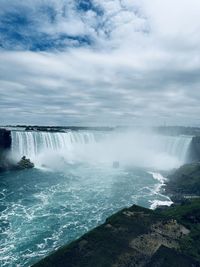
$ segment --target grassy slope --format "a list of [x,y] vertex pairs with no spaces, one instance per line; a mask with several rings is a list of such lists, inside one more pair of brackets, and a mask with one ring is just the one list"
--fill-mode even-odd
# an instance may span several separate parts
[[177,170],[171,175],[168,177],[169,181],[167,185],[166,191],[171,193],[174,194],[191,194],[200,195],[200,163],[196,163],[192,164],[188,164],[184,165]]
[[[125,209],[115,214],[106,220],[105,224],[101,225],[80,238],[68,245],[63,247],[38,263],[33,267],[87,267],[110,267],[119,262],[119,258],[125,258],[125,255],[131,255],[133,252],[129,245],[132,239],[142,234],[149,232],[150,226],[158,221],[166,221],[172,218],[177,219],[177,220],[191,229],[191,235],[183,240],[181,243],[181,248],[180,252],[170,249],[163,249],[157,252],[150,263],[164,261],[166,265],[157,265],[160,266],[168,266],[172,267],[183,266],[191,266],[196,261],[190,259],[190,255],[195,259],[200,260],[200,254],[198,250],[198,245],[200,241],[196,240],[199,238],[199,223],[191,221],[190,214],[196,211],[200,212],[200,201],[196,200],[183,206],[170,208],[165,211],[153,211],[136,206],[135,205],[128,209]],[[130,257],[127,264],[125,263],[116,266],[129,266],[130,262]],[[134,215],[128,216],[123,213],[127,211],[131,213],[134,212]],[[150,266],[158,266],[156,265],[147,265]],[[197,264],[193,266],[200,266]]]
[[[76,241],[60,249],[34,266],[37,267],[54,266],[65,267],[77,266],[85,267],[83,266],[92,267],[109,267],[114,264],[118,257],[124,253],[132,252],[129,246],[131,239],[139,235],[147,232],[151,224],[155,222],[159,219],[163,218],[163,215],[157,214],[150,210],[139,207],[135,205],[128,209],[125,209],[117,213],[106,220],[105,224],[101,225],[80,238]],[[135,212],[143,212],[148,216],[137,216],[131,217],[124,215],[124,211]]]
[[[199,199],[191,200],[187,203],[187,202],[183,205],[171,207],[163,212],[164,215],[169,216],[176,219],[190,229],[191,231],[190,235],[181,241],[181,250],[189,255],[190,255],[200,261],[200,197]],[[194,163],[192,164],[188,164],[184,165],[177,170],[171,175],[169,177],[169,181],[167,185],[166,191],[175,194],[181,194],[181,196],[188,195],[200,195],[200,163]]]
[[146,266],[147,267],[187,267],[191,266],[196,267],[200,265],[194,260],[190,257],[176,251],[172,249],[166,248],[168,247],[161,246],[157,252],[154,255],[151,260]]
[[[190,234],[186,237],[180,240],[180,247],[179,251],[162,247],[155,253],[150,262],[145,266],[152,267],[179,267],[200,266],[200,203],[200,199],[183,202],[184,204],[178,206],[176,205],[167,209],[152,211],[135,205],[128,209],[125,209],[108,218],[104,224],[96,228],[72,243],[61,248],[35,265],[33,267],[110,267],[117,263],[115,266],[127,267],[130,266],[130,254],[134,253],[129,244],[132,239],[138,236],[149,232],[151,225],[158,221],[166,221],[172,218],[184,225],[190,230]],[[175,194],[183,194],[200,195],[200,163],[184,165],[173,174],[169,176],[169,182],[166,191]],[[129,259],[121,264],[118,260],[121,258],[126,260],[126,255],[128,255]],[[127,211],[136,215],[128,216],[123,214]],[[195,260],[199,262],[196,264]]]
[[175,219],[179,222],[187,227],[191,231],[189,236],[188,236],[181,240],[181,250],[182,252],[195,258],[199,261],[200,261],[200,199],[195,199],[197,200],[193,200],[189,201],[183,205],[172,207],[163,211],[162,210],[162,214]]

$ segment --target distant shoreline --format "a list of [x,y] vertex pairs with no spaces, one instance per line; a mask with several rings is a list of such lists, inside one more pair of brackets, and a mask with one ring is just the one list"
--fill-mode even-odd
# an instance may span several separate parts
[[67,130],[76,131],[82,130],[101,131],[126,130],[129,131],[145,130],[153,131],[159,134],[170,135],[172,136],[181,135],[200,136],[200,127],[196,127],[176,126],[154,126],[150,127],[144,126],[136,126],[138,125],[132,126],[69,126],[54,126],[34,125],[3,125],[5,126],[0,126],[0,128],[4,128],[10,130],[15,130],[34,131],[55,132],[66,132]]

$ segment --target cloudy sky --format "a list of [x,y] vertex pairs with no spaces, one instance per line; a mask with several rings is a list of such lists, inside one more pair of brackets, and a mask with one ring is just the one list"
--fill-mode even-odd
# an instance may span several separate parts
[[47,125],[92,125],[156,124],[200,125],[200,0],[0,0],[0,124],[15,124],[19,123]]

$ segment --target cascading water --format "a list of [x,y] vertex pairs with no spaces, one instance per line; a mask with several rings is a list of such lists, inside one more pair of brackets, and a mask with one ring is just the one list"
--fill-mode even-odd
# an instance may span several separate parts
[[20,156],[24,155],[30,157],[35,157],[43,151],[45,150],[58,151],[66,149],[68,151],[72,149],[74,144],[79,144],[96,143],[97,137],[93,133],[89,132],[73,132],[61,133],[39,132],[34,132],[12,131],[12,151],[16,153]]
[[[134,204],[154,208],[158,205],[171,205],[171,200],[159,191],[165,182],[165,178],[157,171],[176,167],[185,161],[191,138],[184,136],[164,136],[153,133],[145,134],[138,132],[106,132],[74,131],[63,133],[12,131],[12,154],[17,160],[24,155],[30,158],[38,168],[9,172],[0,175],[0,198],[1,202],[0,209],[0,267],[19,266],[28,267],[61,246],[77,238],[99,224],[104,222],[107,217],[121,209]],[[119,168],[113,168],[113,161],[119,161]]]
[[160,151],[162,151],[167,154],[171,156],[175,157],[181,161],[181,163],[185,163],[186,159],[187,161],[187,156],[190,145],[192,138],[191,136],[185,136],[182,135],[178,136],[160,136],[158,140],[158,147],[160,147]]
[[62,133],[38,132],[12,131],[12,152],[19,157],[26,156],[30,158],[38,164],[41,159],[44,163],[44,158],[51,154],[55,156],[56,155],[67,161],[74,161],[95,163],[106,162],[110,164],[114,161],[118,161],[124,165],[130,165],[152,167],[159,169],[171,168],[182,164],[186,162],[188,150],[192,137],[184,136],[167,136],[152,134],[147,134],[124,132],[112,132],[105,134],[105,132],[74,131]]

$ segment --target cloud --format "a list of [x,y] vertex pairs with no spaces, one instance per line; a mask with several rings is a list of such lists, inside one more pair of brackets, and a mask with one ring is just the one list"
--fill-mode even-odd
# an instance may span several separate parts
[[198,117],[200,110],[200,81],[199,72],[200,68],[199,43],[198,31],[200,26],[200,19],[198,15],[200,10],[200,5],[197,0],[188,1],[184,0],[168,1],[154,0],[150,2],[146,0],[138,1],[120,0],[67,1],[63,0],[53,1],[29,0],[24,3],[17,1],[1,1],[0,41],[2,48],[0,52],[0,101],[1,113],[0,117],[2,124],[8,123],[47,124],[85,124],[89,125],[106,124],[123,124],[146,123],[159,124],[165,122],[172,124],[199,124]]

